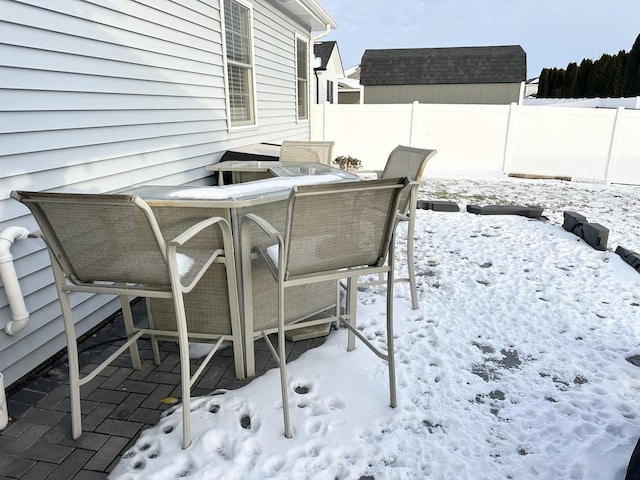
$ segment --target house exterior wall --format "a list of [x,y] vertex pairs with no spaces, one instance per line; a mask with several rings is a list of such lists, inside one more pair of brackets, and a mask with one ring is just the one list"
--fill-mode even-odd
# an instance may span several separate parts
[[[338,79],[344,76],[344,74],[339,56],[335,48],[327,64],[326,70],[319,70],[314,72],[316,89],[316,95],[312,101],[313,103],[320,104],[327,102],[330,103],[338,103]],[[331,91],[328,90],[328,81],[331,82]]]
[[513,102],[521,103],[523,85],[520,83],[493,83],[489,84],[445,84],[423,85],[375,85],[363,87],[364,104],[393,104],[410,103],[417,100],[422,103],[443,104],[509,104]]
[[[16,224],[36,231],[37,226],[25,207],[8,197],[12,190],[69,190],[106,192],[141,183],[206,184],[210,182],[205,166],[218,161],[224,150],[245,144],[309,138],[309,121],[296,122],[295,59],[295,34],[310,40],[310,32],[279,10],[262,1],[244,2],[253,6],[253,29],[258,125],[230,130],[227,123],[221,1],[175,0],[0,0],[0,201],[0,230]],[[12,337],[0,331],[0,369],[8,386],[64,347],[63,326],[48,255],[41,240],[16,240],[11,250],[30,317],[27,329]],[[71,296],[79,335],[89,330],[120,307],[111,297],[80,295]],[[11,317],[4,288],[0,288],[0,329]]]

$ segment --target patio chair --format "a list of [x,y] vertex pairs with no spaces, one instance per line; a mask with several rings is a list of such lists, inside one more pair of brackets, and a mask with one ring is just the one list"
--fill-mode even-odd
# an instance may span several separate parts
[[314,162],[331,165],[333,148],[335,142],[331,141],[288,141],[284,140],[280,150],[280,162]]
[[[418,189],[420,185],[420,181],[427,163],[437,152],[437,150],[422,149],[399,145],[390,153],[383,171],[374,171],[378,178],[393,178],[405,175],[410,181],[408,188],[400,195],[398,216],[399,220],[408,222],[406,256],[407,261],[408,277],[396,277],[394,281],[409,283],[412,303],[412,309],[416,310],[418,306],[417,286],[415,277],[414,244],[415,219]],[[384,283],[383,278],[376,281],[361,282],[361,286]]]
[[[223,340],[233,342],[236,365],[242,371],[243,356],[234,257],[230,227],[227,221],[219,217],[212,217],[189,226],[173,239],[166,242],[151,209],[145,202],[135,195],[77,194],[13,191],[11,196],[28,207],[36,219],[49,252],[64,323],[68,354],[73,439],[82,435],[80,389],[128,349],[135,369],[142,367],[136,341],[144,334],[177,340],[180,355],[183,420],[182,445],[184,449],[190,445],[190,389]],[[70,292],[100,293],[119,296],[128,340],[102,363],[80,378],[77,343]],[[213,266],[225,270],[230,309],[229,315],[222,319],[204,315],[199,318],[186,317],[183,296],[192,291]],[[134,326],[129,301],[131,296],[173,300],[175,323],[159,331],[150,323],[149,328]],[[190,370],[188,340],[215,342],[215,346],[192,376]]]
[[[253,361],[253,343],[256,338],[263,337],[280,367],[285,437],[291,438],[291,430],[288,407],[285,332],[290,329],[335,322],[343,324],[349,329],[348,350],[354,349],[356,336],[379,357],[388,362],[390,398],[390,406],[396,407],[396,392],[393,337],[393,306],[394,244],[393,240],[399,196],[408,181],[403,178],[294,187],[289,199],[284,230],[280,232],[262,218],[254,214],[247,214],[243,219],[241,230],[245,326],[245,351],[247,355],[247,370]],[[386,352],[380,352],[356,327],[356,311],[357,277],[371,273],[387,273],[386,320]],[[291,294],[297,286],[330,280],[336,294],[335,315],[328,315],[322,318],[312,317],[296,322],[288,322],[285,315],[290,302],[308,302],[306,298]],[[277,285],[278,310],[276,318],[255,322],[254,311],[261,308],[252,299],[252,269],[255,262],[267,262]],[[338,281],[347,278],[345,310],[340,312]],[[262,234],[271,238],[272,244],[267,247],[254,239]],[[277,332],[277,351],[267,336]],[[252,246],[257,243],[256,256],[251,255]]]

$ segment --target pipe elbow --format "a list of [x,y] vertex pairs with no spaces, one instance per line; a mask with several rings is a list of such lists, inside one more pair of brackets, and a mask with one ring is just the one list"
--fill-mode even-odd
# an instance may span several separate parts
[[26,307],[20,287],[18,278],[13,263],[13,258],[10,249],[15,240],[26,239],[29,235],[29,231],[23,227],[12,226],[5,229],[0,232],[0,276],[8,298],[10,307],[12,320],[6,323],[3,331],[8,335],[14,335],[20,332],[26,328],[29,318],[29,313]]
[[25,318],[17,319],[13,316],[14,319],[6,323],[4,328],[4,332],[8,335],[13,336],[19,333],[26,328],[29,321],[29,315],[27,311]]
[[25,227],[13,226],[5,229],[0,232],[0,263],[6,263],[13,260],[10,249],[15,240],[27,239],[29,232]]

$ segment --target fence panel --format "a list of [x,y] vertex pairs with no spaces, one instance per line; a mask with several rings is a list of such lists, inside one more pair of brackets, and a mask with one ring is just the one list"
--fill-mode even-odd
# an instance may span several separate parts
[[362,160],[364,169],[379,169],[383,167],[388,153],[398,144],[437,149],[439,154],[427,165],[427,172],[468,172],[492,174],[518,173],[539,176],[554,176],[603,182],[640,184],[640,110],[587,108],[504,105],[452,105],[415,103],[396,105],[316,105],[312,107],[311,124],[311,138],[336,141],[335,155],[349,154]]
[[621,110],[616,127],[615,136],[612,143],[612,155],[610,169],[609,182],[614,183],[618,183],[640,185],[640,110],[625,110]]

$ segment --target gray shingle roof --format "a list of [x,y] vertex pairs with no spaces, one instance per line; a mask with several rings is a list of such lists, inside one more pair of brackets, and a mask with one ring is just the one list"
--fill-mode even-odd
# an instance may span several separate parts
[[460,47],[434,48],[366,50],[361,60],[361,77],[360,81],[362,85],[397,85],[442,84],[503,83],[514,83],[526,81],[526,54],[520,45],[506,46]]
[[328,41],[324,42],[319,42],[314,44],[314,56],[321,59],[321,63],[319,67],[315,68],[325,69],[332,53],[336,45],[336,41]]

